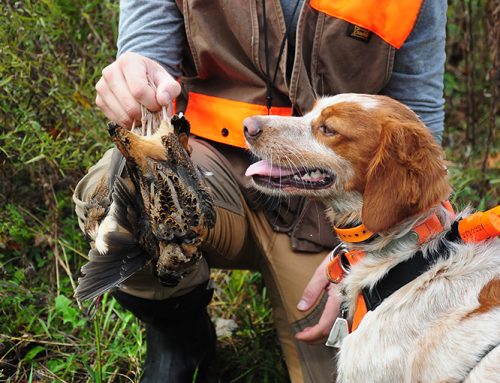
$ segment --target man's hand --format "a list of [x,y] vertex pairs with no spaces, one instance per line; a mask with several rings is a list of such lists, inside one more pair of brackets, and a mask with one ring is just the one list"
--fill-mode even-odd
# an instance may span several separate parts
[[151,111],[159,111],[162,106],[167,106],[179,95],[181,88],[175,79],[158,63],[148,58],[132,52],[127,52],[122,55],[113,63],[103,69],[101,78],[96,85],[96,104],[110,120],[124,127],[130,128],[134,120],[141,121],[141,104]]
[[329,282],[326,276],[326,267],[330,260],[329,254],[316,270],[312,278],[309,282],[305,289],[302,297],[297,307],[301,311],[306,311],[310,309],[319,298],[324,290],[326,290],[328,297],[324,310],[319,321],[315,326],[306,328],[302,331],[296,334],[296,340],[303,341],[309,343],[318,343],[324,341],[329,334],[333,324],[338,315],[340,305],[342,300],[336,285]]

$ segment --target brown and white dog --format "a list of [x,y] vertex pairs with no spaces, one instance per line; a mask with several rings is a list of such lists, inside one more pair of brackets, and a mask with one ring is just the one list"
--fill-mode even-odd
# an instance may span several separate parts
[[[421,121],[410,109],[396,101],[384,96],[342,94],[318,100],[312,111],[302,117],[256,116],[244,120],[245,134],[250,150],[262,160],[249,167],[247,175],[252,176],[256,187],[266,194],[310,196],[321,199],[327,207],[327,213],[335,227],[350,227],[362,224],[375,235],[368,241],[347,244],[348,248],[364,250],[365,257],[353,266],[340,285],[351,321],[360,291],[373,287],[396,266],[412,258],[420,249],[423,259],[432,255],[435,259],[420,275],[391,294],[376,308],[365,315],[358,328],[342,341],[338,359],[338,382],[500,382],[500,242],[497,237],[476,244],[446,240],[445,234],[453,223],[453,216],[443,205],[450,193],[442,151]],[[443,228],[442,232],[434,233],[421,245],[412,233],[412,229],[433,215],[437,216]]]

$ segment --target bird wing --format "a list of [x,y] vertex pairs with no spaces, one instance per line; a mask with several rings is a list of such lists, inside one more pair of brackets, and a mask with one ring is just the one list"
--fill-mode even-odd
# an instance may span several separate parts
[[[100,223],[94,230],[94,247],[89,253],[90,261],[82,269],[83,276],[75,293],[79,300],[91,299],[118,285],[143,267],[152,259],[155,263],[155,270],[160,282],[173,287],[201,257],[199,247],[216,220],[213,203],[200,171],[194,166],[189,155],[190,151],[188,140],[189,124],[184,117],[175,117],[172,122],[163,120],[154,135],[149,137],[140,136],[113,123],[108,124],[109,133],[123,157],[129,178],[125,180],[115,175],[115,182],[106,186],[113,191],[106,202],[109,206],[103,215],[100,209]],[[94,200],[102,205],[104,200],[99,200],[105,193],[100,193]]]
[[134,224],[138,218],[138,208],[137,203],[126,184],[125,179],[116,176],[111,197],[112,202],[106,216],[99,226],[94,246],[89,253],[89,262],[82,267],[81,271],[83,276],[79,278],[75,296],[80,301],[95,298],[123,282],[146,265],[151,257],[140,246],[135,234]]
[[[148,193],[142,193],[148,215],[148,220],[154,237],[163,242],[174,242],[180,245],[199,246],[205,237],[209,228],[213,227],[215,220],[215,212],[210,194],[200,172],[193,164],[188,154],[175,133],[171,133],[162,136],[162,141],[166,154],[165,158],[154,160],[150,158],[146,159],[147,177],[142,177],[141,190],[147,189]],[[190,247],[183,261],[179,259],[172,259],[172,264],[180,264],[188,261],[192,252]],[[180,254],[176,251],[172,253]]]

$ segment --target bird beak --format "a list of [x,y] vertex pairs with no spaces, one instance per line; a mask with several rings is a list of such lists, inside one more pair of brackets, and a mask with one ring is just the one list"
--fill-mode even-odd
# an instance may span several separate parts
[[128,149],[128,145],[129,141],[127,138],[129,131],[125,129],[113,122],[108,122],[108,132],[110,135],[117,148],[125,158],[130,158]]

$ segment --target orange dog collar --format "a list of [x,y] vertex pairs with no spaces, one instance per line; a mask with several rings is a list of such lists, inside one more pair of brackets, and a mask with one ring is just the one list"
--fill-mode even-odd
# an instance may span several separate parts
[[[360,250],[354,250],[348,251],[344,244],[341,243],[332,251],[331,260],[327,266],[326,274],[329,281],[336,284],[340,283],[345,276],[350,272],[350,268],[362,259],[366,254]],[[433,214],[422,223],[414,227],[412,231],[417,234],[418,238],[417,242],[419,245],[427,241],[433,236],[443,231],[444,227],[436,214]],[[346,242],[362,242],[375,234],[370,232],[362,225],[349,229],[335,229],[340,238]],[[358,299],[352,322],[352,327],[351,331],[353,331],[358,327],[364,316],[368,311],[364,296],[360,292]],[[442,204],[454,217],[454,213],[450,203],[447,201]],[[346,236],[347,240],[343,239]]]
[[337,235],[343,242],[356,243],[362,242],[372,237],[374,233],[370,231],[362,224],[353,228],[341,229],[343,228],[333,227]]
[[[410,259],[397,265],[379,282],[379,287],[375,286],[370,289],[364,289],[358,296],[357,302],[352,321],[351,331],[346,321],[348,332],[355,331],[365,315],[369,310],[373,310],[387,297],[394,292],[394,283],[400,287],[423,273],[436,257],[449,256],[449,252],[445,248],[446,244],[442,242],[439,248],[427,254],[427,259],[420,250]],[[477,242],[498,236],[500,232],[500,205],[486,212],[479,212],[467,217],[455,221],[445,235],[445,240],[453,242],[462,241],[466,243]],[[327,267],[327,277],[333,283],[339,283],[350,271],[351,267],[362,259],[365,255],[362,251],[356,250],[349,251],[341,242],[332,252],[332,258]],[[418,238],[417,243],[422,244],[438,233],[444,230],[443,226],[436,214],[432,214],[427,220],[413,228],[412,232],[417,234]],[[448,201],[442,204],[454,218],[454,212]]]
[[[339,228],[334,226],[335,233],[341,241],[351,243],[357,243],[365,241],[371,238],[375,234],[366,228],[364,224],[359,224],[361,225],[351,228]],[[413,229],[419,236],[419,244],[421,244],[428,240],[430,236],[443,230],[441,223],[438,217],[434,214],[424,222]],[[444,201],[442,204],[450,213],[454,218],[454,211],[449,201]]]
[[[327,267],[327,278],[333,283],[338,284],[349,271],[352,266],[364,257],[364,253],[359,250],[353,250],[349,251],[341,242],[332,252],[331,260]],[[412,231],[418,235],[418,245],[422,244],[429,240],[429,238],[445,230],[436,214],[433,214],[422,223],[414,227]],[[375,234],[369,231],[362,224],[354,228],[344,229],[335,228],[336,233],[343,242],[348,242],[357,243],[368,239]],[[442,204],[454,217],[454,213],[450,203],[447,201]]]

